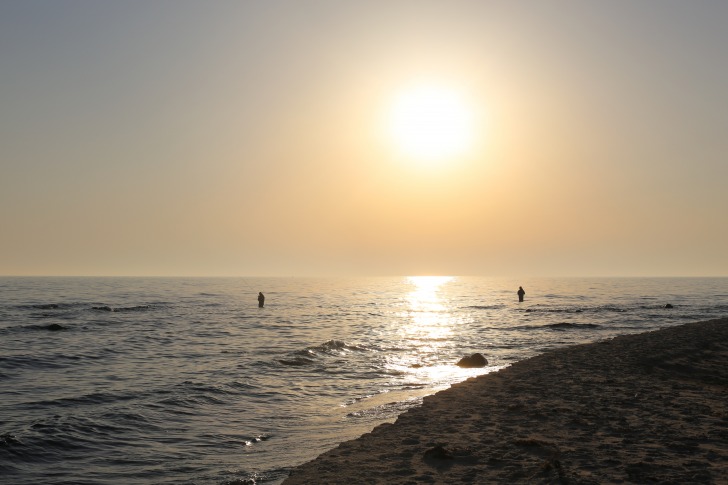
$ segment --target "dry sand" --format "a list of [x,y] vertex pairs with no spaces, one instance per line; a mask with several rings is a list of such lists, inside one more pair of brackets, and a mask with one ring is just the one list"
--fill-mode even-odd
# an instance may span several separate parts
[[345,443],[294,470],[284,484],[429,484],[548,483],[600,484],[605,483],[728,483],[728,317],[557,350],[515,364],[501,371],[469,380],[426,398],[422,406],[402,414],[394,424],[384,424],[359,438]]

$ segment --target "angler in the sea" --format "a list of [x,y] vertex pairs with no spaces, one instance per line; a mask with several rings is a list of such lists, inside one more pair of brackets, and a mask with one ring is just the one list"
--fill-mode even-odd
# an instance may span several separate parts
[[519,286],[519,289],[517,293],[518,295],[519,302],[523,302],[524,300],[525,291],[523,290],[522,286]]

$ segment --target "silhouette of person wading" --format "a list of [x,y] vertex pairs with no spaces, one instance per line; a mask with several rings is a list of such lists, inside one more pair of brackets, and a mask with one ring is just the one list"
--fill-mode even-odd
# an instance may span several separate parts
[[259,292],[257,299],[258,299],[258,306],[262,308],[263,306],[264,308],[265,297],[262,292]]
[[521,286],[519,286],[519,289],[517,293],[518,295],[519,302],[523,302],[524,300],[524,298],[525,292]]

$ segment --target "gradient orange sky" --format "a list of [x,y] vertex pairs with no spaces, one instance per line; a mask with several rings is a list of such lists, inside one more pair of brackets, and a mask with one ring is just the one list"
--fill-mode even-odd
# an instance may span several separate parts
[[[17,0],[0,2],[0,275],[189,275],[286,276],[331,275],[643,276],[728,276],[728,159],[728,63],[726,59],[728,3],[667,1],[628,2],[400,1],[345,2],[325,1],[140,1],[122,2]],[[460,94],[474,118],[474,141],[467,151],[429,164],[401,152],[386,131],[396,96],[418,85],[444,86]]]

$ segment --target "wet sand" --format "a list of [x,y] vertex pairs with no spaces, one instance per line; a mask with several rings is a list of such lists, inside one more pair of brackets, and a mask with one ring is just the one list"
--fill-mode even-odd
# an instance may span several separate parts
[[424,399],[424,404],[401,415],[394,424],[384,424],[355,440],[347,442],[292,471],[285,484],[414,484],[563,483],[586,484],[621,483],[728,483],[728,317],[557,350],[515,364],[495,373],[471,379]]

